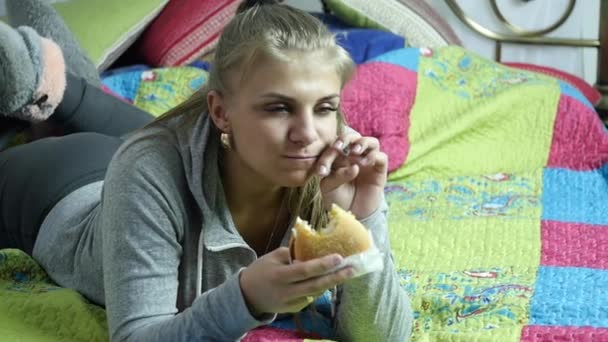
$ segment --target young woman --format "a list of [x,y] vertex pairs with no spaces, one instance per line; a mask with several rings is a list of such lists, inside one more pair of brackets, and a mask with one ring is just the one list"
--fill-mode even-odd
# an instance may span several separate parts
[[[268,1],[248,1],[225,29],[218,44],[208,84],[192,98],[152,123],[142,116],[138,129],[136,119],[123,124],[120,110],[98,114],[106,124],[104,133],[84,132],[38,140],[0,153],[2,225],[8,246],[29,250],[58,284],[78,290],[89,299],[106,307],[111,337],[113,341],[132,340],[152,341],[237,340],[252,328],[272,322],[278,314],[298,312],[327,290],[338,286],[334,338],[344,341],[403,341],[409,338],[412,320],[409,301],[401,287],[391,257],[387,231],[387,207],[382,194],[387,172],[387,156],[380,151],[377,139],[362,136],[347,128],[340,110],[340,92],[354,70],[353,62],[320,22],[305,12]],[[376,245],[384,254],[385,270],[353,278],[351,268],[324,274],[341,261],[341,256],[333,255],[310,261],[291,263],[287,246],[293,221],[298,215],[318,226],[327,222],[326,209],[333,203],[351,211],[371,231]],[[71,112],[69,123],[76,128],[85,120],[91,132],[89,114]],[[77,82],[68,78],[67,95]],[[53,116],[64,117],[61,104]],[[124,140],[120,137],[130,130],[136,130]]]

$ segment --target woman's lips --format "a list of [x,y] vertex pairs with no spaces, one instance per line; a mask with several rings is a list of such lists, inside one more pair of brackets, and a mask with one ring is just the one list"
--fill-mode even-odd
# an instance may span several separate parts
[[313,155],[315,156],[299,155],[285,155],[282,157],[294,160],[313,160],[317,158],[319,156]]

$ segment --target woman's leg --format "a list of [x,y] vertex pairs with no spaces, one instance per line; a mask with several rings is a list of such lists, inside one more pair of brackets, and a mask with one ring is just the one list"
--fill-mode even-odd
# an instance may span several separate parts
[[66,91],[63,99],[49,120],[59,125],[66,134],[60,137],[44,138],[10,148],[0,153],[0,248],[19,248],[31,254],[41,223],[52,208],[61,198],[80,187],[104,178],[107,166],[114,153],[123,141],[121,137],[146,125],[154,119],[151,115],[102,91],[98,88],[89,84],[83,79],[68,74]]
[[58,123],[67,133],[76,132],[95,132],[118,137],[123,136],[150,123],[154,119],[152,115],[130,104],[116,98],[91,85],[83,78],[67,73],[66,82],[66,88],[63,98],[49,120]]
[[14,126],[0,130],[0,150],[4,149],[14,134],[28,126],[26,122],[40,122],[48,119],[48,124],[59,127],[65,136],[53,138],[45,138],[4,150],[0,154],[0,248],[14,247],[31,253],[40,226],[47,214],[61,198],[80,187],[103,178],[110,159],[122,141],[120,137],[144,126],[153,120],[153,116],[105,93],[91,83],[98,84],[99,78],[96,68],[83,52],[62,19],[51,6],[40,0],[11,0],[6,4],[12,27],[0,22],[0,107],[1,124],[13,121]]
[[0,153],[0,248],[19,248],[31,254],[39,228],[47,214],[60,199],[71,192],[87,184],[103,179],[108,165],[113,155],[122,142],[120,138],[96,133],[86,132],[57,137],[44,138],[30,143],[14,147]]

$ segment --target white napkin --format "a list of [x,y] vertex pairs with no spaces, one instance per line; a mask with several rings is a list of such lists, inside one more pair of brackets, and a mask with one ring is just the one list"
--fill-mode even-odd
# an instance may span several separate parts
[[349,256],[343,259],[341,263],[328,271],[324,274],[328,274],[347,267],[352,267],[354,272],[353,278],[361,276],[369,273],[383,270],[384,266],[383,259],[383,253],[378,250],[374,244],[371,232],[368,231],[372,244],[370,248],[364,252]]

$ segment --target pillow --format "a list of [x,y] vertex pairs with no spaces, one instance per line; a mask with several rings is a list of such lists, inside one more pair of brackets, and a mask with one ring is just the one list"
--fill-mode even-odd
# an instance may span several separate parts
[[336,17],[332,15],[320,14],[315,14],[319,19],[323,21],[326,25],[336,36],[337,43],[347,50],[353,60],[356,64],[360,64],[386,52],[402,48],[405,46],[405,42],[404,37],[398,35],[384,30],[359,28],[353,28],[345,24]]
[[146,63],[153,66],[175,66],[187,64],[214,48],[224,27],[236,13],[240,0],[181,0],[177,1],[171,1],[159,16],[144,33],[134,47],[135,52]]
[[448,45],[461,45],[460,41],[455,33],[447,23],[423,0],[344,0],[323,0],[330,11],[343,20],[351,25],[359,27],[383,29],[404,36],[409,46],[424,47],[438,47]]
[[134,42],[144,29],[160,12],[169,0],[72,0],[68,2],[53,3],[53,7],[62,15],[67,25],[73,32],[76,38],[100,71],[105,70]]
[[[389,160],[388,171],[394,171],[404,163],[409,150],[409,145],[407,133],[409,126],[409,114],[415,99],[417,83],[417,72],[403,64],[392,63],[397,57],[415,60],[419,56],[418,49],[401,49],[392,53],[384,54],[358,66],[353,78],[345,86],[342,92],[341,107],[346,117],[347,124],[362,135],[376,137],[380,143],[380,149],[388,155]],[[416,50],[413,54],[411,50]]]
[[598,105],[603,95],[595,88],[579,77],[574,75],[554,68],[525,63],[519,63],[503,62],[502,64],[512,67],[525,70],[532,71],[548,75],[554,77],[563,81],[578,89],[593,106]]

